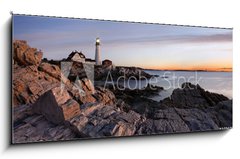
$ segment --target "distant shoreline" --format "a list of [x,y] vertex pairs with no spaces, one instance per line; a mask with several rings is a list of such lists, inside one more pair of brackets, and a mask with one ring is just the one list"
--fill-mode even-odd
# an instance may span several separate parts
[[142,68],[143,70],[152,71],[171,71],[184,72],[233,72],[231,71],[219,71],[205,70],[171,70],[157,69],[146,69]]
[[217,71],[211,70],[194,70],[180,69],[171,69],[173,70],[169,69],[150,69],[134,66],[124,66],[120,65],[115,67],[120,67],[131,68],[132,67],[137,68],[142,70],[153,71],[170,71],[185,72],[232,72],[232,70],[230,71],[222,71],[224,70],[219,71],[215,70]]
[[[193,70],[181,69],[177,70],[176,68],[176,70],[172,69],[174,70],[168,69],[146,69],[141,67],[133,66],[124,66],[120,65],[115,67],[133,68],[133,67],[135,68],[142,69],[140,70],[155,71],[169,71],[184,72],[233,72],[231,71],[226,71],[220,70],[222,71],[207,70]],[[55,62],[60,62],[65,60],[66,59],[56,60],[50,59],[52,60],[45,59],[48,61]]]

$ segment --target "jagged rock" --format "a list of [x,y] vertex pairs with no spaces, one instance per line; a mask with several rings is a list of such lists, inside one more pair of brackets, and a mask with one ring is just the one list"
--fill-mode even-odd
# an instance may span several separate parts
[[32,110],[32,109],[31,105],[21,105],[19,106],[15,108],[14,107],[13,113],[12,120],[13,118],[13,123],[16,124],[22,120],[23,119],[34,114]]
[[214,130],[218,130],[219,127],[218,126],[209,115],[205,112],[203,110],[194,108],[190,109],[181,109],[177,108],[175,109],[184,122],[186,123],[191,131],[201,131]]
[[175,89],[172,94],[171,97],[172,102],[175,107],[186,108],[191,107],[204,107],[213,106],[222,101],[228,100],[228,98],[222,95],[220,95],[215,93],[211,93],[207,91],[206,91],[198,85],[194,85],[190,83],[184,83],[183,85],[182,83],[182,88]]
[[105,105],[109,104],[107,105],[111,105],[115,104],[116,100],[115,96],[109,89],[105,89],[102,87],[96,87],[96,90],[97,92],[95,96],[97,97],[98,101],[99,101],[105,104]]
[[48,121],[41,115],[31,115],[19,120],[17,120],[19,121],[13,125],[15,125],[13,129],[12,143],[22,143],[39,142],[52,141],[71,140],[77,137],[75,133],[70,129],[63,125],[57,125],[53,124]]
[[39,71],[40,71],[44,72],[50,76],[52,76],[52,77],[60,80],[61,78],[61,72],[60,68],[56,65],[54,65],[47,63],[41,63],[39,67]]
[[162,88],[164,87],[154,86],[150,84],[147,85],[147,86],[141,89],[133,89],[125,88],[121,90],[116,89],[115,91],[123,92],[125,94],[130,95],[135,97],[140,96],[145,97],[149,97],[154,95],[158,95],[160,91],[161,91],[165,88]]
[[150,91],[157,92],[164,90],[164,88],[160,86],[153,85],[148,83],[148,85],[144,88],[142,89],[149,92],[150,93],[152,92]]
[[214,121],[218,126],[220,128],[227,128],[232,127],[232,100],[229,100],[220,102],[215,106],[210,108],[206,111],[208,114]]
[[63,123],[66,120],[68,120],[79,114],[80,114],[80,108],[78,103],[70,97],[69,93],[64,89],[61,89],[61,87],[56,87],[43,94],[32,106],[35,113],[44,115],[50,122],[57,124]]
[[[68,71],[69,74],[67,78],[72,82],[75,82],[77,78],[80,79],[87,78],[86,70],[85,69],[82,62],[80,62],[72,61],[70,66],[69,67],[71,68],[65,68],[68,69],[69,73]],[[88,71],[92,71],[94,70],[90,70]]]
[[14,53],[13,57],[15,61],[16,62],[20,65],[28,66],[29,65],[39,65],[41,61],[43,54],[42,52],[37,50],[36,48],[32,48],[29,46],[28,45],[26,41],[19,40],[15,40],[13,43],[13,47]]
[[129,112],[129,111],[131,108],[131,106],[123,101],[122,99],[118,99],[116,103],[116,106],[119,108],[121,108],[119,109],[125,112]]
[[13,78],[13,90],[14,88],[13,96],[14,106],[17,106],[23,104],[34,103],[42,94],[51,89],[57,86],[61,86],[67,89],[80,103],[95,102],[96,100],[93,96],[95,92],[94,86],[90,80],[86,78],[76,81],[76,83],[71,83],[67,78],[62,75],[58,66],[48,64],[44,64],[40,66],[39,67],[41,71],[38,70],[36,66],[33,65],[22,68],[23,67],[17,67],[14,69]]
[[56,86],[56,85],[60,85],[60,81],[52,77],[48,76],[43,72],[39,71],[38,70],[37,66],[33,65],[24,67],[17,66],[16,65],[13,71],[13,100],[14,106],[18,106],[18,105],[34,103],[43,93]]
[[42,57],[42,53],[38,52],[37,49],[32,48],[27,45],[26,41],[21,41],[17,40],[13,42],[14,60],[15,62],[13,66],[13,106],[16,106],[24,104],[29,104],[33,103],[45,92],[56,86],[60,86],[60,80],[61,74],[60,70],[58,66],[52,65],[45,63],[43,63],[39,66]]
[[[181,88],[174,90],[170,98],[166,98],[160,102],[158,102],[148,99],[149,95],[157,95],[163,88],[161,87],[149,85],[142,89],[130,90],[131,89],[119,90],[108,86],[108,89],[98,86],[94,87],[92,82],[86,75],[82,62],[73,62],[72,68],[68,67],[60,67],[62,61],[58,61],[56,65],[51,64],[47,61],[40,63],[42,55],[35,49],[29,47],[25,41],[16,41],[14,44],[13,86],[13,103],[14,107],[13,116],[13,143],[19,143],[26,142],[47,141],[66,140],[83,137],[90,138],[95,138],[109,136],[125,136],[182,132],[216,130],[226,127],[232,127],[232,102],[226,97],[222,95],[206,91],[198,85],[194,85],[190,83],[184,83]],[[123,75],[127,79],[132,78],[141,79],[145,79],[153,77],[140,68],[132,67],[113,67],[112,63],[104,62],[102,66],[96,66],[95,73],[99,79],[104,79],[110,70],[114,81]]]
[[[13,100],[14,106],[25,104],[29,104],[33,103],[44,93],[50,90],[55,87],[60,87],[61,86],[67,89],[76,100],[80,103],[94,102],[97,100],[93,96],[95,92],[94,86],[90,80],[86,78],[83,78],[76,81],[72,82],[61,72],[59,66],[51,64],[44,62],[39,65],[39,63],[33,65],[21,66],[18,65],[18,62],[14,64],[13,75]],[[29,46],[25,42],[19,41],[15,41],[14,46],[27,49]],[[16,54],[18,50],[14,50],[14,54]],[[78,64],[77,62],[74,63]],[[84,94],[81,93],[84,92]]]
[[128,78],[133,77],[137,79],[148,79],[152,77],[153,77],[153,76],[145,72],[140,68],[134,67],[116,67],[116,70],[115,70],[118,75],[119,76],[123,76],[128,79]]
[[152,118],[153,119],[148,119],[139,126],[138,133],[141,134],[154,134],[163,133],[184,132],[188,132],[213,130],[217,130],[220,128],[215,122],[212,117],[212,114],[208,113],[205,112],[208,110],[203,110],[195,108],[189,109],[171,108],[167,108],[169,109],[161,109],[155,112]]
[[81,111],[85,111],[85,113],[76,116],[69,121],[69,127],[78,134],[83,137],[90,137],[95,138],[107,136],[130,136],[134,134],[136,130],[136,123],[138,123],[140,118],[140,115],[134,112],[132,112],[128,114],[124,112],[119,111],[115,106],[107,105],[92,105],[90,110],[87,106],[86,108],[88,109],[86,114],[86,109]]
[[92,83],[89,79],[85,78],[84,79],[78,80],[75,83],[69,84],[67,88],[69,92],[74,98],[76,100],[81,104],[92,103],[96,102],[96,97],[95,99],[94,95],[96,92],[94,87]]
[[186,124],[175,110],[174,108],[170,108],[166,109],[160,109],[153,113],[152,119],[150,118],[143,122],[138,129],[138,133],[141,134],[155,134],[164,133],[183,132],[189,132],[190,130],[187,124]]
[[155,107],[159,107],[160,103],[156,101],[155,101],[148,98],[154,95],[158,95],[160,91],[162,91],[163,87],[153,86],[154,89],[150,88],[149,85],[142,89],[134,89],[124,88],[118,89],[115,85],[115,88],[111,86],[107,86],[115,95],[117,100],[116,104],[122,110],[128,112],[129,110],[133,110],[138,113],[148,116],[149,112],[150,113],[155,110],[149,110]]
[[85,78],[81,80],[80,79],[82,88],[85,92],[85,93],[92,94],[96,93],[95,92],[95,89],[92,82],[88,79],[86,78]]

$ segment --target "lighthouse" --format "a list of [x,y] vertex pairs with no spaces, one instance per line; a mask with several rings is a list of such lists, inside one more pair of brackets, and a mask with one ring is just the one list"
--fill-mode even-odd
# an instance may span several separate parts
[[96,38],[96,45],[95,43],[96,47],[95,52],[95,57],[96,65],[101,65],[100,54],[100,39],[98,38]]

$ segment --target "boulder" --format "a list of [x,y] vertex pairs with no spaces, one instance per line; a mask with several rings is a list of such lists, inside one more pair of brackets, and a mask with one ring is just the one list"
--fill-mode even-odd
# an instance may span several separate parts
[[13,55],[14,61],[18,63],[20,65],[26,66],[31,65],[39,65],[41,61],[43,54],[43,53],[35,48],[31,48],[27,43],[26,41],[19,40],[15,40],[13,43],[13,49],[14,53]]
[[213,106],[217,104],[222,101],[228,100],[228,98],[220,94],[214,93],[213,93],[206,91],[198,85],[194,85],[190,83],[183,83],[182,86],[182,88],[175,89],[172,94],[171,97],[171,102],[172,100],[173,104],[175,107],[186,108],[200,107],[201,108],[206,107]]
[[56,87],[43,94],[32,106],[35,113],[44,115],[46,119],[53,123],[58,124],[62,123],[66,120],[68,120],[79,114],[80,114],[80,107],[78,103],[70,97],[69,93],[64,89],[61,89],[61,87]]

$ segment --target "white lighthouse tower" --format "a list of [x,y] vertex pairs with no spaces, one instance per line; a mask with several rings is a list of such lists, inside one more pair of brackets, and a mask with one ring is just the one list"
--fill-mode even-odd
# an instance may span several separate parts
[[96,42],[95,46],[96,44],[95,57],[96,65],[101,65],[100,54],[100,39],[98,38],[96,38]]

